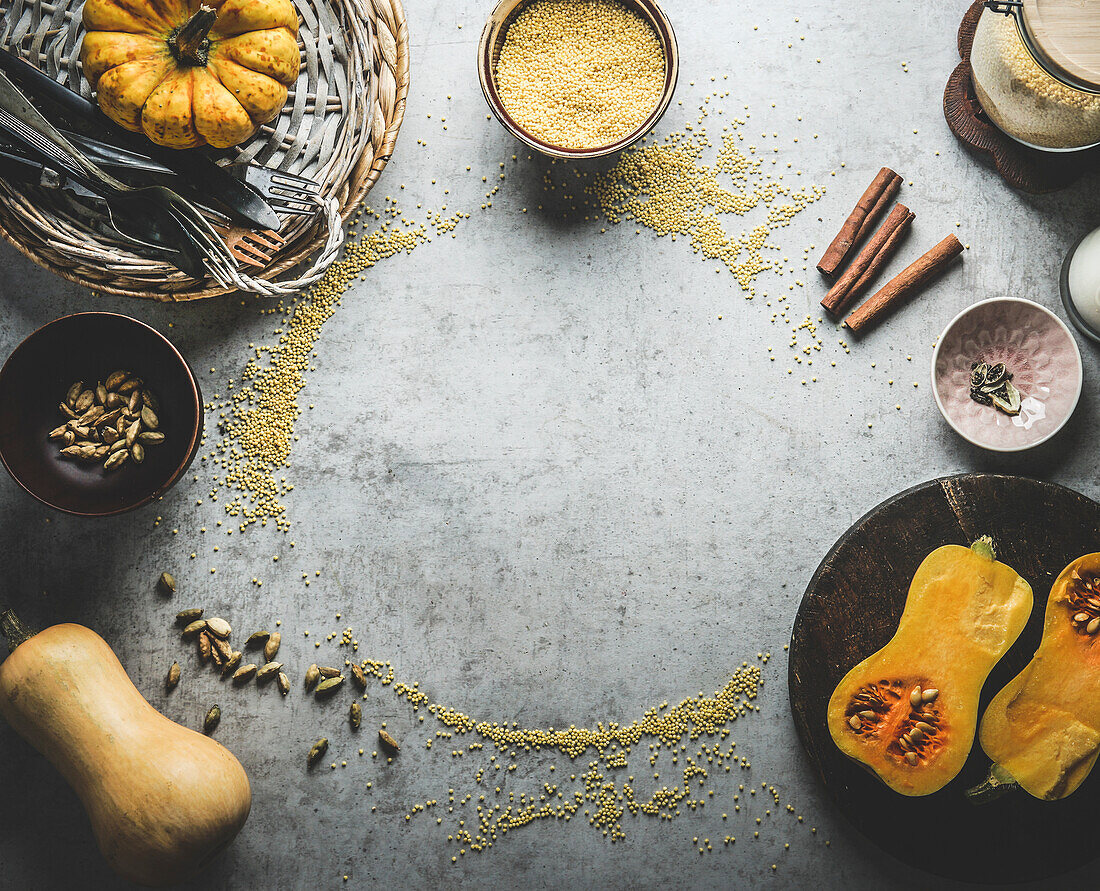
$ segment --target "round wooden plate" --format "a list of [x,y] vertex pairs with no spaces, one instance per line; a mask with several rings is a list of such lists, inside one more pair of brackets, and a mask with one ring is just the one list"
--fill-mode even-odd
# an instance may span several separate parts
[[837,683],[851,667],[886,644],[896,631],[915,569],[929,552],[945,543],[968,544],[985,533],[994,537],[998,559],[1015,568],[1033,587],[1036,606],[1022,635],[988,677],[981,698],[981,708],[1026,665],[1039,644],[1046,601],[1054,577],[1074,558],[1100,549],[1100,504],[1068,488],[1023,477],[969,473],[923,483],[880,504],[848,530],[827,554],[808,585],[794,624],[789,657],[789,695],[798,734],[824,784],[842,812],[871,841],[907,864],[950,878],[983,883],[1006,883],[1048,878],[1086,863],[1100,853],[1100,770],[1096,770],[1074,794],[1059,802],[1042,802],[1018,790],[983,805],[972,805],[962,793],[983,779],[990,763],[976,740],[960,776],[934,795],[911,799],[891,791],[865,769],[843,756],[833,743],[826,724],[827,703]]

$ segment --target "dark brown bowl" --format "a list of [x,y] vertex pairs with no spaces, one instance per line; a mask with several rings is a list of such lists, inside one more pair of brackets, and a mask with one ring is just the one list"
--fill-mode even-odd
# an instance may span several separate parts
[[[89,312],[66,316],[37,329],[18,346],[0,370],[0,459],[18,485],[49,507],[79,516],[96,517],[122,513],[150,503],[168,491],[190,465],[198,449],[203,423],[202,398],[194,373],[179,351],[160,333],[141,322],[120,314]],[[49,432],[66,421],[58,408],[72,382],[80,379],[93,384],[121,367],[143,378],[160,402],[160,428],[165,434],[165,442],[147,448],[142,464],[128,463],[114,471],[60,457],[58,443],[48,439]]]

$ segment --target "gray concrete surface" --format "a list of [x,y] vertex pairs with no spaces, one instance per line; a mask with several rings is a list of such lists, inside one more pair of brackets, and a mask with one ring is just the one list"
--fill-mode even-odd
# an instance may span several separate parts
[[[1086,388],[1072,428],[1049,448],[1025,457],[999,458],[965,446],[942,422],[926,384],[931,343],[946,322],[971,301],[1003,293],[1029,297],[1060,311],[1055,274],[1071,240],[1098,222],[1096,176],[1059,195],[1016,195],[954,143],[939,109],[964,3],[664,2],[680,37],[681,88],[657,135],[688,123],[710,77],[729,73],[730,97],[751,106],[754,126],[780,133],[784,157],[829,193],[776,237],[786,252],[825,244],[875,170],[888,163],[912,181],[903,198],[919,215],[903,256],[955,229],[970,246],[964,265],[805,388],[766,357],[768,345],[783,353],[788,332],[685,244],[537,214],[541,172],[486,115],[474,72],[474,50],[489,2],[416,0],[409,5],[414,81],[399,147],[374,196],[395,195],[414,220],[417,203],[473,213],[449,236],[371,269],[323,331],[290,469],[292,534],[257,528],[231,537],[214,530],[221,508],[206,499],[210,472],[200,465],[157,509],[96,523],[51,514],[0,479],[0,551],[6,555],[2,594],[35,624],[80,621],[103,633],[152,704],[192,727],[215,700],[224,713],[217,737],[240,757],[253,779],[254,813],[239,839],[192,887],[237,888],[344,887],[488,887],[926,887],[932,880],[883,856],[858,837],[825,798],[796,741],[786,697],[784,647],[803,588],[827,547],[865,510],[912,483],[963,470],[1009,470],[1058,481],[1096,497],[1097,351],[1083,341]],[[392,660],[400,677],[417,680],[432,698],[480,718],[536,727],[632,720],[652,705],[719,688],[739,663],[771,650],[758,714],[733,725],[753,781],[775,784],[818,834],[776,815],[754,843],[752,816],[732,813],[738,775],[712,775],[716,804],[671,823],[625,819],[626,840],[613,844],[582,822],[531,825],[451,865],[454,814],[403,820],[411,804],[478,790],[472,777],[490,751],[452,758],[446,742],[427,752],[422,743],[438,729],[376,684],[365,706],[367,728],[384,721],[408,745],[393,765],[358,757],[340,705],[318,706],[296,688],[306,664],[336,647],[314,640],[351,624],[365,656]],[[170,335],[194,363],[209,394],[242,372],[251,342],[271,343],[273,322],[262,301],[229,299],[176,308],[92,296],[0,248],[0,354],[6,355],[36,325],[89,306],[132,313]],[[78,803],[49,765],[8,730],[0,730],[0,883],[13,889],[112,885]],[[228,690],[177,643],[171,616],[192,603],[228,617],[243,633],[280,620],[296,690],[285,702],[271,689]],[[531,794],[568,760],[543,753],[520,756],[506,788]],[[303,753],[323,733],[349,767],[306,775]],[[501,160],[509,175],[487,213],[478,170],[492,178]],[[151,587],[161,569],[175,572],[181,592],[167,603]],[[798,306],[813,315],[823,291],[811,268]],[[161,679],[174,658],[185,666],[180,689],[166,697]],[[1096,865],[1068,878],[1066,885],[1096,886]],[[715,853],[700,857],[691,838],[710,837]],[[648,767],[637,752],[630,772]]]

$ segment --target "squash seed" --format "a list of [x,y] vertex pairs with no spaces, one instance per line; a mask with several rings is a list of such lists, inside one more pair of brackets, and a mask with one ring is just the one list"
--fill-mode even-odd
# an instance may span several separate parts
[[288,677],[284,672],[280,671],[277,678],[278,687],[282,695],[284,696],[288,695],[290,688],[290,682]]
[[936,732],[935,728],[931,725],[925,722],[917,721],[914,728],[921,730],[925,735],[933,734]]
[[269,662],[257,671],[256,676],[257,682],[265,682],[273,678],[278,674],[282,667],[282,663],[274,662]]
[[176,618],[176,622],[187,624],[192,622],[201,617],[203,612],[203,608],[190,608],[177,613]]
[[208,628],[212,634],[223,639],[229,637],[232,631],[230,624],[225,619],[218,617],[207,619],[207,624]]
[[166,596],[171,596],[175,594],[177,586],[174,578],[169,572],[162,572],[157,583],[157,588],[160,593]]
[[1091,620],[1086,627],[1086,633],[1090,635],[1095,635],[1100,628],[1100,616]]
[[[205,629],[207,624],[206,620],[200,619],[193,621],[185,627],[181,633],[182,638],[188,638],[193,636]],[[193,611],[184,611],[188,613]]]
[[937,688],[930,688],[922,691],[921,699],[923,703],[929,703],[934,702],[937,697],[939,692]]
[[1084,612],[1080,612],[1075,614],[1073,618],[1073,622],[1080,623],[1087,622],[1089,618],[1088,614]]
[[859,730],[861,727],[861,721],[858,715],[852,715],[849,719],[849,724],[853,730]]
[[280,632],[274,632],[269,637],[264,647],[264,654],[265,658],[268,662],[272,662],[279,649],[281,641],[281,636]]
[[911,765],[916,765],[918,760],[918,755],[914,752],[908,752],[905,757],[907,762]]
[[173,662],[167,674],[166,682],[168,690],[174,689],[177,685],[180,679],[181,673],[181,669],[178,662]]
[[859,711],[858,715],[863,718],[870,719],[875,719],[875,713],[870,710]]
[[311,690],[316,684],[320,676],[320,672],[318,666],[314,663],[309,666],[305,675],[305,684],[307,691]]
[[357,730],[360,728],[362,719],[362,709],[358,702],[353,702],[350,707],[349,718],[350,724],[353,729]]
[[916,727],[915,727],[909,731],[909,737],[912,742],[918,744],[924,742],[927,737],[923,731]]
[[321,696],[331,695],[344,683],[344,676],[338,676],[336,677],[330,677],[323,680],[319,683],[316,689],[316,695]]
[[313,766],[327,752],[328,746],[328,742],[327,738],[320,738],[310,749],[307,759],[307,766]]
[[234,682],[241,683],[248,681],[257,671],[257,665],[250,663],[239,667],[233,674],[232,679]]
[[215,704],[207,713],[204,720],[203,729],[203,733],[210,736],[220,721],[221,715],[221,711],[219,706]]
[[396,740],[384,729],[379,729],[378,735],[381,742],[395,752],[399,751],[400,747]]
[[326,679],[336,677],[340,675],[341,671],[336,668],[325,666],[320,666],[318,670],[321,677]]
[[914,708],[918,707],[922,701],[922,691],[920,686],[918,684],[911,692],[909,697],[911,705]]
[[353,662],[350,666],[351,674],[356,684],[360,690],[366,690],[367,684],[367,680],[365,674],[360,666]]
[[251,634],[245,642],[245,649],[253,649],[258,648],[264,645],[270,635],[268,631],[258,631]]

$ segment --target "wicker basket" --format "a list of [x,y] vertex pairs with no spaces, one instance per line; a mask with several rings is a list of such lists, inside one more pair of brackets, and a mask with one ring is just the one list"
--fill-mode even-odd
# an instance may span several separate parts
[[[373,186],[392,153],[402,120],[409,83],[408,28],[400,0],[293,0],[301,21],[299,39],[304,64],[282,114],[240,147],[232,160],[252,160],[320,182],[325,208],[317,218],[285,217],[279,233],[287,242],[249,290],[272,294],[292,293],[314,282],[337,256],[343,239],[342,225]],[[67,193],[0,181],[0,234],[29,259],[71,281],[102,292],[166,301],[187,301],[229,293],[236,289],[189,278],[168,264],[140,257],[95,226],[94,214]],[[79,50],[84,30],[79,26],[82,0],[12,0],[0,20],[0,44],[17,49],[21,55],[70,87],[90,97],[90,87],[80,74]]]

